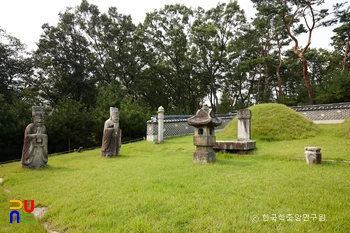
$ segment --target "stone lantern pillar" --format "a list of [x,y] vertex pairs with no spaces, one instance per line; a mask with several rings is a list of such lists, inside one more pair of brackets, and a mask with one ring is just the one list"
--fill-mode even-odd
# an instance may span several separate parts
[[161,105],[158,109],[158,138],[157,143],[159,144],[163,143],[164,124],[164,112],[165,112],[163,107]]
[[195,127],[194,133],[193,142],[196,147],[196,151],[194,153],[194,162],[208,163],[216,161],[216,155],[212,147],[215,145],[216,140],[214,127],[221,125],[222,122],[220,118],[217,118],[212,110],[207,107],[208,106],[204,106],[197,111],[196,115],[195,115],[188,119],[188,124]]

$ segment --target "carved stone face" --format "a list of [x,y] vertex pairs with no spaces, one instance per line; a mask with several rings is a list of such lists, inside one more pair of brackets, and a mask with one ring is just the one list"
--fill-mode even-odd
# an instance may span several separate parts
[[110,119],[114,122],[116,123],[119,122],[119,112],[114,110],[115,111],[111,111],[110,114]]
[[32,120],[33,124],[37,127],[42,127],[44,123],[44,112],[41,106],[32,106]]
[[43,116],[41,115],[35,115],[33,118],[33,122],[35,126],[40,127],[42,127],[44,122]]

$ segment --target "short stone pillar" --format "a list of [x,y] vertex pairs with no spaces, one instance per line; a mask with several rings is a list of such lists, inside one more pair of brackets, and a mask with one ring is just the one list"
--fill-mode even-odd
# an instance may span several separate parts
[[317,147],[305,147],[305,153],[306,163],[309,164],[321,164],[322,160],[321,148]]
[[163,107],[161,105],[158,109],[158,136],[157,143],[159,144],[163,143],[164,124],[164,112],[165,112]]
[[22,164],[22,168],[41,168],[47,166],[48,158],[48,137],[46,133],[46,129],[44,125],[44,112],[41,106],[32,106],[32,123],[27,126],[25,130],[24,137],[24,142],[23,146],[21,162]]
[[196,115],[189,118],[188,120],[188,124],[195,127],[194,132],[193,142],[196,147],[196,151],[194,153],[194,162],[207,163],[214,162],[216,159],[216,155],[212,147],[215,145],[216,140],[214,127],[221,125],[222,122],[220,118],[217,118],[212,110],[207,107],[208,106],[204,106],[197,111]]

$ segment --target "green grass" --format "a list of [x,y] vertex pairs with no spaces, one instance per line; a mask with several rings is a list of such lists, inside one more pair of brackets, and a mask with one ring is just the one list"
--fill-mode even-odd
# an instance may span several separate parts
[[[310,120],[286,106],[281,104],[260,104],[248,108],[252,111],[251,128],[251,135],[252,139],[257,140],[257,139],[269,141],[275,141],[288,140],[303,139],[313,137],[318,133],[318,126],[316,125]],[[219,136],[217,140],[234,140],[237,136],[237,118],[235,118],[227,125]]]
[[[308,139],[270,142],[257,139],[257,149],[245,156],[234,156],[226,154],[217,154],[217,161],[213,164],[193,164],[193,151],[192,136],[181,137],[166,139],[164,144],[159,145],[149,142],[140,142],[123,145],[119,157],[108,159],[100,158],[100,150],[96,150],[49,157],[48,169],[36,170],[20,169],[20,162],[0,165],[0,177],[4,178],[0,192],[0,232],[45,232],[43,224],[49,225],[51,229],[60,232],[286,232],[350,232],[350,164],[339,161],[350,160],[350,142],[348,138],[335,136],[337,125],[319,125],[317,135]],[[49,210],[42,219],[37,219],[34,224],[9,224],[9,199],[35,199],[35,206],[48,206]],[[264,215],[281,215],[326,214],[326,222],[317,219],[306,221],[263,221]],[[336,160],[336,162],[327,161],[318,166],[307,165],[304,159],[304,146],[321,146],[324,160]],[[251,221],[254,216],[260,219],[256,222]],[[5,193],[4,188],[9,189],[10,193]]]
[[341,137],[345,137],[349,139],[350,139],[350,117],[348,117],[345,121],[337,126],[337,128],[335,132],[337,136]]

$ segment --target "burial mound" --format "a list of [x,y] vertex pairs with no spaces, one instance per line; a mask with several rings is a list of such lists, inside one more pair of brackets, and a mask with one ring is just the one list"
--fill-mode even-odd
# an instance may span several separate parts
[[[252,111],[251,126],[251,138],[254,140],[258,139],[263,140],[270,141],[293,140],[303,139],[316,136],[318,129],[317,125],[310,120],[286,106],[281,104],[260,104],[248,108]],[[217,134],[217,140],[234,140],[237,136],[237,120],[235,117],[223,130],[223,131]]]
[[344,122],[338,125],[337,124],[336,134],[337,136],[342,137],[350,138],[350,117],[348,117]]

